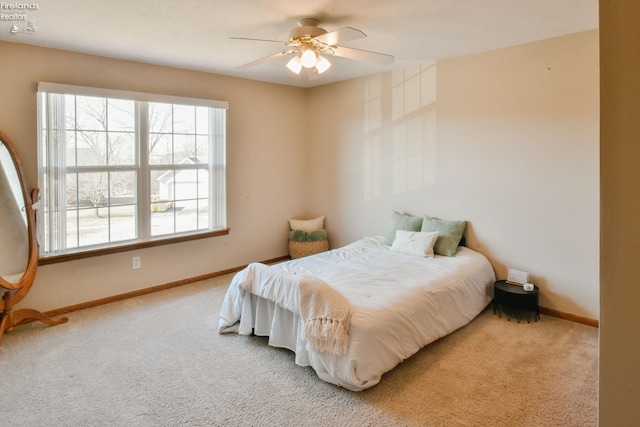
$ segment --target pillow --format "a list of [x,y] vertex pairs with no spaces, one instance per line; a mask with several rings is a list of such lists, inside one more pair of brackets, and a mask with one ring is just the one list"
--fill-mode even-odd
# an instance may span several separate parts
[[439,236],[434,247],[434,252],[439,255],[447,256],[451,256],[455,255],[458,246],[460,242],[466,226],[466,221],[450,221],[424,216],[421,231],[424,232],[439,232]]
[[314,219],[308,220],[289,219],[289,222],[291,230],[313,231],[315,230],[324,229],[324,216],[321,216]]
[[417,231],[421,231],[422,219],[421,217],[416,217],[404,214],[396,211],[392,211],[392,224],[391,229],[385,239],[384,244],[387,245],[392,245],[396,237],[396,230]]
[[412,231],[398,230],[396,233],[396,238],[393,243],[390,250],[413,255],[417,255],[425,257],[434,257],[434,246],[439,234],[438,232],[416,232]]
[[327,231],[324,229],[307,232],[300,230],[293,230],[289,232],[289,240],[296,242],[311,242],[322,241],[327,240]]

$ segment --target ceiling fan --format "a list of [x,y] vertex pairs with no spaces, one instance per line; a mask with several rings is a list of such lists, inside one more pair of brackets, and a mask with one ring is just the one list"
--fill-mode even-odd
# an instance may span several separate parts
[[334,56],[386,65],[393,63],[394,57],[390,55],[342,46],[345,42],[366,37],[366,33],[351,27],[346,27],[329,32],[319,26],[319,20],[312,18],[303,18],[298,21],[298,27],[293,28],[289,33],[288,41],[234,37],[231,39],[283,43],[286,47],[281,51],[237,67],[237,69],[246,69],[283,56],[294,55],[287,63],[287,68],[298,75],[304,67],[312,72],[310,76],[323,74],[331,65],[330,61],[324,56]]

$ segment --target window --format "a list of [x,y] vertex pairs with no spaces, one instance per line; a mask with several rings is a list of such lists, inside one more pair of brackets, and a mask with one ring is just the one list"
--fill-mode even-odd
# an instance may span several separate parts
[[79,87],[41,82],[38,87],[39,129],[38,139],[39,181],[42,202],[38,217],[41,257],[78,252],[226,229],[225,158],[226,135],[225,130],[227,104],[223,102]]

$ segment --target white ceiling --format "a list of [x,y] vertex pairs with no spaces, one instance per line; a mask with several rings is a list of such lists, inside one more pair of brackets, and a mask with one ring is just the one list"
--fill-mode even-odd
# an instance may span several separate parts
[[[116,58],[126,59],[302,87],[309,87],[381,72],[408,65],[429,62],[597,28],[598,24],[598,0],[243,0],[45,0],[35,3],[30,1],[17,4],[37,4],[37,10],[0,10],[4,14],[21,14],[34,21],[38,31],[33,34],[8,34],[11,23],[23,29],[27,24],[27,20],[0,20],[0,40],[57,48]],[[342,58],[330,57],[333,66],[317,80],[310,80],[304,75],[297,76],[285,68],[287,58],[282,57],[246,70],[236,70],[238,66],[280,51],[282,47],[276,43],[229,39],[233,37],[286,40],[290,31],[302,17],[314,17],[321,21],[320,26],[329,31],[348,26],[362,30],[369,37],[344,44],[349,47],[395,55],[395,63],[389,66],[379,66]]]

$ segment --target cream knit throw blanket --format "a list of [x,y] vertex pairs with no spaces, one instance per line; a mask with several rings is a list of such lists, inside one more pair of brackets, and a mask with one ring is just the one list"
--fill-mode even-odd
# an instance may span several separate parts
[[346,354],[349,346],[349,327],[351,315],[350,305],[347,299],[321,279],[299,272],[288,272],[259,263],[253,263],[234,276],[224,300],[219,320],[218,333],[239,332],[243,311],[248,308],[245,303],[247,294],[253,294],[273,302],[301,317],[304,336],[307,342],[307,350],[319,352],[327,352],[337,355]]
[[351,309],[348,300],[337,291],[320,279],[309,277],[305,277],[299,282],[300,300],[300,314],[304,324],[304,334],[308,343],[307,349],[311,351],[331,353],[335,355],[343,355],[347,353],[349,345],[349,337],[348,333],[351,315]]

